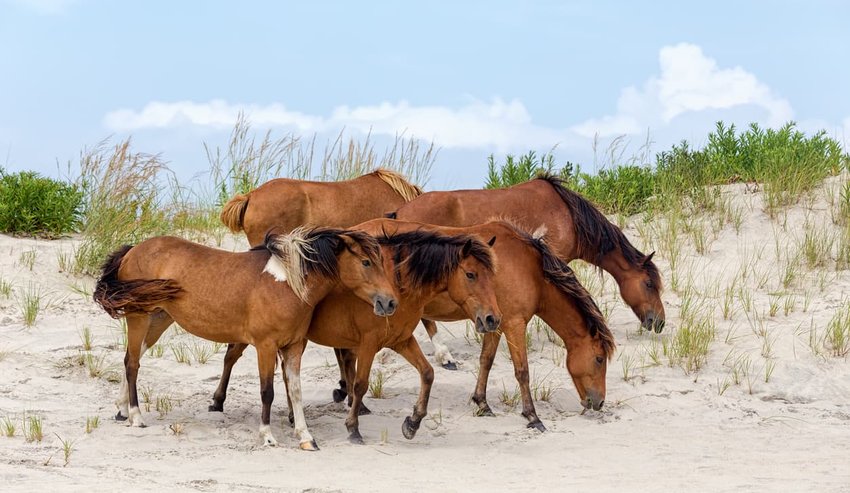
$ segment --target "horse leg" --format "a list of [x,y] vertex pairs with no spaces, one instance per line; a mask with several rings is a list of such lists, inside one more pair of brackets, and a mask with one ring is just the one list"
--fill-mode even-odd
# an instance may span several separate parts
[[440,339],[442,339],[441,332],[438,332],[437,323],[431,320],[421,319],[422,323],[425,328],[434,347],[435,352],[434,357],[438,364],[448,370],[457,370],[457,365],[456,360],[447,347]]
[[353,387],[352,385],[353,397],[347,418],[345,422],[346,427],[349,433],[349,441],[356,444],[363,444],[363,439],[359,429],[359,412],[363,397],[368,387],[370,371],[377,349],[376,347],[366,347],[362,346],[357,352],[356,366]]
[[410,337],[404,342],[393,349],[402,356],[420,372],[420,392],[416,403],[414,407],[412,416],[406,417],[403,423],[402,428],[403,435],[408,439],[413,439],[420,426],[422,420],[427,414],[427,409],[430,393],[434,378],[434,372],[432,367],[428,362],[416,340],[414,337]]
[[491,417],[495,415],[487,402],[486,396],[488,379],[497,352],[498,346],[501,336],[501,332],[491,332],[485,334],[483,337],[481,353],[479,359],[479,369],[478,376],[474,393],[470,399],[479,407],[476,412],[476,416],[486,416]]
[[[147,333],[141,346],[139,359],[144,355],[147,349],[153,346],[168,327],[173,323],[173,319],[163,311],[156,311],[148,317],[148,326]],[[130,400],[129,391],[129,387],[125,371],[124,375],[122,375],[122,385],[119,393],[119,397],[115,403],[119,410],[115,417],[116,421],[125,421],[129,416],[129,404]],[[128,343],[129,341],[129,320],[128,322]]]
[[[344,376],[342,382],[345,387],[345,382],[353,382],[355,378],[355,371],[357,359],[356,353],[352,350],[348,349],[337,349],[338,353],[339,363],[341,366],[341,372]],[[358,412],[358,416],[369,415],[372,413],[370,409],[369,410],[361,400]],[[351,407],[353,399],[353,394],[347,394],[347,405]],[[335,402],[340,402],[342,401],[336,401],[337,394],[335,389]]]
[[270,423],[271,406],[274,399],[274,389],[273,382],[276,365],[277,349],[273,343],[265,342],[264,343],[255,345],[257,352],[262,408],[261,422],[259,428],[259,435],[264,444],[268,446],[276,446],[278,442],[274,437],[271,430]]
[[223,412],[223,405],[226,398],[227,390],[233,367],[247,347],[247,344],[237,343],[232,343],[228,345],[224,360],[223,368],[219,384],[213,396],[213,403],[208,407],[208,411],[213,412]]
[[144,340],[150,326],[150,315],[131,315],[126,317],[127,325],[127,349],[125,355],[125,377],[127,389],[128,411],[127,419],[130,426],[137,427],[145,427],[139,407],[137,388],[137,379],[141,355],[145,349]]
[[527,326],[525,323],[518,324],[514,323],[509,323],[506,327],[503,322],[502,330],[505,334],[511,358],[515,372],[515,376],[519,384],[523,405],[522,415],[529,420],[527,427],[536,429],[542,432],[546,431],[545,427],[542,423],[537,415],[532,398],[529,383],[529,375],[527,351],[525,333]]
[[301,358],[306,344],[306,340],[292,344],[283,348],[281,351],[284,354],[282,363],[285,367],[285,380],[290,401],[290,413],[294,415],[294,422],[295,432],[299,439],[301,450],[318,451],[318,446],[308,430],[303,409],[300,375]]
[[346,384],[346,373],[345,362],[343,352],[348,350],[338,348],[334,348],[335,357],[336,357],[340,372],[339,387],[338,389],[334,389],[332,393],[333,401],[337,403],[342,402],[348,396]]

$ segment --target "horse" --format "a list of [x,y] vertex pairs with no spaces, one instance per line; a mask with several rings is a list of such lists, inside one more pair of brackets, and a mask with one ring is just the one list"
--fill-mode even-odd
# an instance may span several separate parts
[[[381,348],[391,348],[417,369],[420,375],[420,391],[412,415],[406,417],[402,425],[403,436],[413,439],[427,410],[434,372],[413,336],[426,304],[440,293],[456,305],[463,318],[474,319],[477,332],[484,333],[495,331],[500,325],[501,317],[493,289],[495,259],[491,251],[495,238],[486,243],[464,232],[464,228],[452,228],[452,235],[444,234],[439,227],[425,232],[421,224],[376,219],[354,227],[375,236],[381,245],[389,268],[393,270],[400,295],[398,308],[392,318],[385,321],[377,318],[347,292],[333,292],[316,307],[307,335],[308,340],[321,345],[350,349],[358,362],[347,368],[352,371],[345,377],[352,392],[351,407],[345,422],[351,443],[362,444],[363,438],[359,430],[359,417],[374,357]],[[245,343],[228,346],[220,383],[214,394],[210,411],[222,411],[232,367],[245,349]]]
[[[485,398],[488,379],[502,332],[505,334],[523,402],[522,414],[528,421],[528,427],[543,431],[547,430],[536,414],[529,385],[529,373],[525,334],[528,323],[535,314],[543,319],[563,341],[567,350],[566,367],[577,390],[581,404],[586,409],[601,410],[605,400],[607,363],[615,350],[614,338],[593,298],[579,282],[566,262],[553,253],[539,230],[532,235],[509,222],[493,222],[469,228],[440,228],[446,232],[467,231],[482,237],[493,237],[497,239],[493,248],[498,258],[503,259],[495,276],[496,298],[503,315],[499,332],[484,334],[477,383],[471,399],[478,407],[477,416],[494,416]],[[463,312],[448,297],[441,295],[426,305],[424,318],[434,325],[433,320],[454,321],[465,319]],[[334,400],[341,401],[346,395],[346,386],[341,381],[340,388],[333,391]],[[338,351],[338,362],[343,366],[350,364],[352,358],[344,351]],[[350,370],[342,367],[340,375],[347,375]]]
[[329,227],[347,228],[368,220],[382,217],[385,213],[396,209],[423,193],[420,188],[408,182],[398,173],[385,169],[380,169],[353,179],[339,182],[315,182],[279,178],[268,181],[247,194],[238,194],[225,204],[220,215],[222,221],[234,234],[244,230],[251,247],[262,243],[266,231],[273,227],[284,233],[307,224],[316,224]]
[[[665,310],[660,296],[663,288],[658,269],[652,260],[654,252],[645,255],[632,245],[626,236],[586,199],[579,194],[565,187],[563,180],[550,174],[543,173],[533,180],[504,189],[427,192],[386,216],[400,220],[419,221],[447,226],[468,226],[483,223],[495,217],[508,217],[524,229],[532,231],[542,225],[546,226],[549,245],[559,257],[567,261],[580,259],[595,265],[611,274],[617,282],[622,298],[631,308],[645,329],[662,332],[665,322]],[[448,352],[447,348],[436,339],[435,324],[425,324],[436,349],[436,357],[443,366],[451,369],[455,367],[454,359]]]
[[250,344],[257,349],[262,414],[259,431],[263,444],[271,446],[278,444],[270,429],[270,410],[274,395],[273,380],[279,349],[285,357],[283,367],[289,381],[288,396],[293,405],[295,428],[302,450],[319,450],[308,429],[303,413],[300,384],[300,359],[304,340],[315,306],[334,290],[349,294],[378,317],[387,317],[393,314],[398,304],[392,282],[387,277],[379,245],[373,237],[363,232],[328,228],[302,229],[283,235],[267,234],[262,245],[247,252],[233,253],[197,244],[175,237],[155,237],[132,247],[125,245],[107,258],[93,294],[94,300],[113,318],[125,318],[127,325],[127,349],[125,357],[125,375],[116,418],[136,427],[145,427],[138,404],[137,377],[141,355],[158,340],[162,333],[175,321],[192,334],[216,342]]

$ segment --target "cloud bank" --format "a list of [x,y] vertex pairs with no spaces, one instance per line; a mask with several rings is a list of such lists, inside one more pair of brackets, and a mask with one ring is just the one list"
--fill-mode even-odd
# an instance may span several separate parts
[[104,118],[104,125],[115,132],[189,125],[226,128],[233,125],[240,112],[244,112],[253,124],[265,127],[278,127],[305,132],[337,131],[343,127],[380,135],[402,134],[432,141],[443,148],[513,150],[524,150],[586,141],[595,136],[602,138],[641,134],[649,128],[656,132],[672,125],[677,118],[686,115],[705,113],[707,118],[714,118],[719,110],[745,109],[752,119],[770,126],[778,126],[791,119],[794,114],[790,104],[754,75],[740,67],[724,68],[705,55],[699,46],[684,43],[661,48],[659,54],[659,73],[646,79],[640,87],[630,86],[622,90],[617,102],[616,113],[557,128],[536,125],[523,103],[519,99],[505,100],[496,97],[488,101],[476,100],[460,107],[418,106],[402,101],[352,107],[346,105],[334,108],[328,115],[314,115],[292,110],[280,103],[264,105],[232,103],[224,100],[163,102],[151,102],[139,110],[121,109],[108,113]]

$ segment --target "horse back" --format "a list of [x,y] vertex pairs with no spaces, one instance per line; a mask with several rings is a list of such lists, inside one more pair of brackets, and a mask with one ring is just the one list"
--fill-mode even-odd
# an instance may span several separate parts
[[302,225],[320,225],[326,227],[347,228],[370,219],[381,217],[386,213],[396,209],[404,203],[404,199],[378,178],[367,175],[358,179],[340,182],[319,182],[284,179],[271,180],[250,193],[248,206],[243,219],[243,226],[251,246],[261,243],[267,231],[273,229],[279,233],[286,233]]
[[528,231],[536,231],[541,225],[545,227],[550,245],[562,256],[569,257],[574,249],[574,226],[569,210],[560,197],[549,184],[537,179],[510,188],[489,190],[465,190],[442,192],[428,192],[399,208],[395,217],[400,220],[416,221],[448,226],[463,227],[480,224],[493,220],[507,220]]

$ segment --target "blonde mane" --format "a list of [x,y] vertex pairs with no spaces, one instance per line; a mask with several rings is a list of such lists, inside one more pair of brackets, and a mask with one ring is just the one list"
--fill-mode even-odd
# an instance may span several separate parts
[[286,282],[298,298],[303,302],[307,301],[308,290],[305,279],[304,265],[308,260],[308,255],[315,252],[309,239],[306,237],[310,230],[304,227],[299,227],[287,234],[281,235],[272,235],[268,237],[265,246],[270,251],[271,255],[263,271],[270,274],[279,282]]
[[408,182],[401,174],[391,170],[382,168],[379,168],[372,173],[374,174],[386,183],[407,202],[409,202],[423,193],[421,188]]

